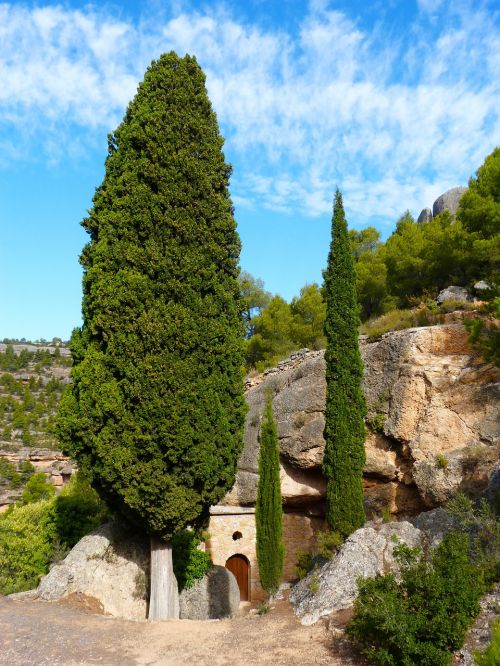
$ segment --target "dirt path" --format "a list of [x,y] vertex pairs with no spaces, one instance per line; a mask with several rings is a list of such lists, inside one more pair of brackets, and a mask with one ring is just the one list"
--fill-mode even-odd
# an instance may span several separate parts
[[231,620],[202,622],[189,620],[157,623],[138,623],[97,615],[69,603],[51,603],[35,600],[12,600],[0,596],[0,664],[7,666],[68,666],[100,664],[107,666],[149,666],[164,665],[223,666],[251,666],[255,664],[317,666],[323,665],[360,664],[354,657],[342,652],[342,642],[335,641],[323,622],[308,628],[301,626],[287,602],[279,602],[266,616],[248,615]]

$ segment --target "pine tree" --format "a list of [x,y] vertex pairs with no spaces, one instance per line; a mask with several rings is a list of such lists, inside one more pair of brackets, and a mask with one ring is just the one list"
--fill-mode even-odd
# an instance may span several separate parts
[[[175,617],[176,587],[171,565],[170,539],[187,525],[197,527],[207,518],[209,506],[218,502],[234,482],[236,464],[241,449],[245,410],[242,373],[244,328],[238,278],[239,244],[228,187],[231,168],[225,162],[216,118],[206,92],[204,76],[194,57],[179,58],[173,51],[152,62],[118,129],[109,137],[105,176],[94,197],[92,210],[82,224],[91,237],[80,258],[83,269],[83,328],[74,330],[71,345],[74,362],[71,386],[60,404],[57,432],[65,451],[77,459],[80,468],[91,475],[93,485],[114,509],[152,536],[152,568],[150,617]],[[155,580],[157,569],[168,572],[167,579]],[[168,589],[168,604],[158,589]]]
[[341,194],[337,189],[335,197],[332,225],[332,237],[324,286],[327,310],[325,324],[327,343],[325,354],[327,390],[325,416],[325,448],[323,470],[327,480],[327,518],[330,528],[346,536],[364,524],[362,472],[365,459],[364,441],[365,437],[364,417],[366,410],[362,387],[363,368],[358,343],[359,318],[355,287],[356,277]]
[[282,500],[281,493],[279,451],[277,430],[273,414],[271,394],[266,397],[266,404],[260,433],[259,476],[255,516],[256,524],[257,556],[261,585],[264,590],[271,594],[277,591],[283,572],[284,551],[283,540]]

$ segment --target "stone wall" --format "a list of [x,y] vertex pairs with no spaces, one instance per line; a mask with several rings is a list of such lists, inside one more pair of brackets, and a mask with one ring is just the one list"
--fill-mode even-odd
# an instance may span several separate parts
[[[210,536],[207,546],[214,563],[223,566],[230,557],[236,554],[244,555],[248,559],[250,566],[250,597],[252,602],[263,600],[268,597],[260,586],[258,566],[256,552],[256,537],[255,512],[254,508],[217,506],[212,507],[210,521],[208,529]],[[285,555],[283,581],[293,581],[296,577],[295,573],[298,551],[311,550],[315,544],[315,535],[320,530],[325,529],[324,519],[316,516],[310,516],[300,513],[286,512],[283,517]]]

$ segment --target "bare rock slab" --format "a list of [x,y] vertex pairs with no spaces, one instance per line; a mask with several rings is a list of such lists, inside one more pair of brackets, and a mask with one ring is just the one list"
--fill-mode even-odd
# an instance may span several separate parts
[[420,531],[407,521],[385,524],[376,529],[370,525],[355,531],[345,542],[338,554],[316,571],[312,571],[291,590],[290,599],[296,613],[303,625],[312,625],[322,617],[339,610],[352,608],[357,592],[356,581],[360,578],[370,578],[397,568],[393,553],[394,548],[398,541],[413,547],[422,545],[422,536]]
[[446,210],[450,212],[452,215],[456,215],[462,195],[467,191],[467,187],[456,187],[447,191],[441,195],[434,201],[433,208],[433,216],[435,217]]

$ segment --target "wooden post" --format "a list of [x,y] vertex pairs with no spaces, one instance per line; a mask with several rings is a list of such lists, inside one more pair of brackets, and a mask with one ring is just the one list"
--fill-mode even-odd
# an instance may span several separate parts
[[151,570],[150,585],[149,620],[158,620],[179,619],[179,598],[177,582],[173,571],[172,550],[171,542],[166,542],[152,536],[151,539]]

